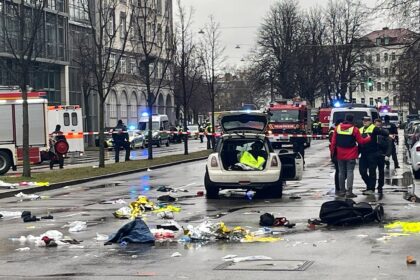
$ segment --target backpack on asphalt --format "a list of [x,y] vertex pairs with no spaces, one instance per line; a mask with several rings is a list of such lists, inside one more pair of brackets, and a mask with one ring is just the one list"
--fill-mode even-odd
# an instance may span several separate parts
[[376,220],[376,221],[380,222],[383,218],[384,212],[382,205],[377,205],[374,210],[371,205],[365,202],[355,203],[352,199],[347,199],[344,201],[329,201],[322,204],[320,211],[320,218],[322,222],[331,225],[353,225],[372,222]]

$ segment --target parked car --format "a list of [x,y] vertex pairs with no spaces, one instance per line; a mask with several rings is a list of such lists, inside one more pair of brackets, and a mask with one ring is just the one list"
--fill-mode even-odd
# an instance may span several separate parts
[[[204,182],[207,198],[211,199],[218,198],[220,189],[237,189],[254,190],[277,197],[281,197],[283,190],[283,182],[286,180],[299,180],[302,178],[303,166],[303,160],[300,154],[288,153],[288,152],[277,155],[274,151],[265,133],[268,122],[268,118],[267,114],[254,112],[250,113],[238,111],[222,113],[220,122],[223,134],[218,142],[214,153],[210,154],[207,161]],[[258,142],[262,149],[261,151],[266,157],[261,169],[245,170],[240,168],[242,163],[239,162],[241,154],[251,149],[252,145]]]
[[196,140],[198,139],[199,135],[199,126],[197,125],[191,125],[187,126],[189,134],[189,137],[194,138]]
[[410,150],[411,163],[414,175],[414,176],[416,179],[420,179],[420,141],[418,141],[414,143]]
[[[104,145],[105,149],[112,150],[113,150],[113,146],[114,146],[112,138],[112,134],[110,133],[108,133],[114,129],[111,127],[105,127],[104,132],[105,130],[105,134],[104,137],[105,137],[104,141]],[[99,135],[97,135],[95,139],[95,146],[98,147],[99,147]]]
[[[152,128],[151,126],[152,134],[152,145],[157,145],[158,148],[163,145],[170,146],[170,133],[168,133],[169,127],[169,121],[167,115],[156,115],[152,115]],[[145,142],[147,146],[148,144],[149,118],[147,115],[141,117],[138,125],[138,129],[145,135]]]
[[406,128],[404,130],[404,142],[407,148],[409,148],[415,143],[412,143],[411,138],[413,135],[416,128],[416,126],[420,125],[420,121],[416,120],[407,124]]
[[146,144],[146,141],[144,135],[138,130],[129,130],[128,132],[129,136],[129,140],[131,149],[134,149],[139,148],[144,149]]

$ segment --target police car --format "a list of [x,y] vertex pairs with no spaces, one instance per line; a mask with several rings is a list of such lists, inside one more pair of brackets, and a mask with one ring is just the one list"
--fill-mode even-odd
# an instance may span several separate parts
[[[210,154],[207,161],[204,181],[207,198],[211,199],[218,198],[220,189],[234,189],[255,190],[264,194],[280,198],[283,191],[283,182],[286,180],[301,180],[303,171],[303,160],[300,154],[285,152],[278,154],[274,151],[265,133],[268,122],[268,115],[262,112],[232,111],[221,114],[220,122],[223,135],[217,145],[214,153]],[[249,159],[249,154],[254,154],[255,161]]]

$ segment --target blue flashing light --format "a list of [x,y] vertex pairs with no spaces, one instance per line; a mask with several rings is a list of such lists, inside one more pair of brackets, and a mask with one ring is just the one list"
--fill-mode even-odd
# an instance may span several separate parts
[[387,113],[390,112],[386,109],[382,110],[383,113]]
[[129,130],[135,130],[135,126],[133,125],[132,124],[129,128]]
[[341,105],[339,101],[337,101],[334,103],[334,107],[337,108],[341,107]]
[[144,117],[148,117],[149,116],[148,112],[143,112],[142,115]]
[[249,110],[246,110],[246,113],[251,113],[251,110],[247,109]]

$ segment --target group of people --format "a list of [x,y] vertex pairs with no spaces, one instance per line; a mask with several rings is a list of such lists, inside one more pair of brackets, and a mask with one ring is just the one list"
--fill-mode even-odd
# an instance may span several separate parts
[[[363,192],[364,195],[371,195],[375,193],[376,181],[378,181],[377,192],[382,195],[385,178],[385,166],[389,167],[389,158],[392,154],[395,168],[399,168],[399,165],[396,153],[396,144],[398,140],[398,131],[396,126],[390,122],[389,116],[385,116],[384,124],[381,119],[376,119],[372,124],[372,119],[367,116],[363,118],[363,126],[359,130],[353,123],[354,116],[348,113],[344,121],[338,120],[330,138],[331,143],[330,146],[331,158],[335,165],[336,169],[335,181],[336,195],[342,197],[353,198],[358,196],[353,193],[354,170],[356,165],[356,161],[360,154],[359,167],[359,172],[367,188]],[[378,168],[378,180],[376,171]]]

